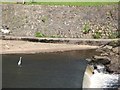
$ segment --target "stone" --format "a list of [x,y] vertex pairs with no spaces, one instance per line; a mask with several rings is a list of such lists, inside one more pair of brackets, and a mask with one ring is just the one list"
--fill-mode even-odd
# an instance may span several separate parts
[[111,55],[112,55],[116,54],[113,52],[108,53]]
[[110,62],[111,62],[109,57],[105,56],[94,56],[93,58],[93,62],[98,64],[102,64],[105,65],[110,64]]
[[105,53],[105,51],[101,48],[96,49],[96,51],[100,53]]
[[110,50],[114,47],[107,45],[106,46],[102,48],[107,49],[109,49]]
[[101,53],[107,52],[111,52],[111,51],[113,47],[108,45],[102,47],[101,45],[101,50],[103,50],[103,52]]
[[110,54],[106,53],[101,53],[101,56],[108,56]]
[[92,61],[90,58],[85,59],[89,62]]
[[120,46],[120,41],[113,41],[108,44],[111,46],[116,47]]
[[116,47],[112,49],[113,52],[118,54],[119,53],[120,53],[119,49],[120,51],[120,47]]

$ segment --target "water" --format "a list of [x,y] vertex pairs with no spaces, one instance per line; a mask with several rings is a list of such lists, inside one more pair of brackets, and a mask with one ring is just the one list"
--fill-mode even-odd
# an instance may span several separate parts
[[[118,83],[118,78],[119,80],[118,75],[111,74],[97,73],[93,75],[90,80],[91,80],[91,84],[90,87],[93,88],[117,88],[119,86]],[[96,82],[96,83],[95,84],[95,82]]]
[[[3,74],[2,87],[5,88],[81,88],[82,86],[83,76],[87,65],[87,61],[85,61],[85,58],[88,57],[92,56],[92,55],[94,51],[91,50],[90,52],[88,51],[77,51],[53,53],[49,53],[33,54],[19,54],[3,55],[2,66],[3,64]],[[20,67],[18,67],[17,63],[19,59],[22,55],[22,66]],[[87,57],[86,55],[87,53]]]
[[[120,88],[120,75],[118,74],[110,74],[105,71],[105,67],[102,65],[97,65],[97,69],[93,69],[92,66],[88,66],[85,73],[84,80],[84,86],[83,84],[84,88],[90,88],[94,89],[95,88],[99,88],[101,90],[119,90],[116,88]],[[94,74],[91,73],[94,72]]]

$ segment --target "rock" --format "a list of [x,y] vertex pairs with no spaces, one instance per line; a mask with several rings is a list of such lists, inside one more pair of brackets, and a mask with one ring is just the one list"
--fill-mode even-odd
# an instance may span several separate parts
[[105,65],[110,64],[111,61],[109,60],[111,59],[106,56],[94,56],[93,58],[93,62],[98,64],[102,64]]
[[114,55],[115,53],[114,52],[110,52],[109,55]]
[[108,56],[110,54],[106,53],[101,53],[101,56]]
[[86,59],[88,62],[93,61],[91,59],[88,58]]
[[116,47],[120,46],[120,41],[113,41],[108,44],[110,46]]
[[114,47],[107,45],[106,46],[102,48],[107,49],[109,49],[110,50]]
[[116,47],[112,49],[113,52],[117,54],[120,53],[119,49],[120,51],[120,47]]
[[104,46],[102,46],[104,45],[100,46],[100,48],[99,48],[95,51],[102,53],[111,52],[111,51],[113,47],[108,45]]
[[100,53],[105,53],[104,49],[103,51],[102,48],[99,48],[95,50]]
[[110,73],[108,74],[115,72],[113,71],[108,67],[110,66],[106,66],[106,72]]

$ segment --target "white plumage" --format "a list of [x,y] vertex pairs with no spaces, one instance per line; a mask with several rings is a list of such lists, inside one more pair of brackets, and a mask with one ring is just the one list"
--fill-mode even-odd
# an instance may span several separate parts
[[18,62],[18,66],[21,66],[22,62],[22,58],[21,56]]

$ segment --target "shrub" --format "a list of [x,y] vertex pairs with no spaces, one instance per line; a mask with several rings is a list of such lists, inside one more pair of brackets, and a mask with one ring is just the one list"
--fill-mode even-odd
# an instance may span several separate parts
[[120,33],[118,32],[113,32],[109,33],[109,34],[108,38],[112,39],[119,38],[120,37]]
[[83,29],[83,33],[85,34],[89,33],[90,29],[89,25],[87,24],[86,23]]
[[97,39],[101,38],[102,33],[97,31],[93,34],[93,38]]

